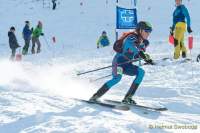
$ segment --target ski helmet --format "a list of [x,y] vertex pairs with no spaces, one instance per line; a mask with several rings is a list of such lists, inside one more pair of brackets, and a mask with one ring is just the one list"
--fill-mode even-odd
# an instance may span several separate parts
[[15,27],[13,26],[9,28],[11,29],[9,30],[14,30],[15,32]]
[[42,22],[40,21],[38,21],[38,26],[42,27]]
[[31,23],[27,20],[27,21],[24,22],[27,24]]
[[147,32],[151,32],[152,31],[152,27],[150,23],[145,21],[140,21],[137,25],[136,29],[137,31],[144,30]]
[[106,34],[106,31],[103,31],[102,34]]

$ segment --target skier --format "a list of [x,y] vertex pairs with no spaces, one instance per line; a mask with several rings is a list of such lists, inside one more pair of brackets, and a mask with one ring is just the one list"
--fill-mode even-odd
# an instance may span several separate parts
[[55,10],[56,8],[56,4],[57,6],[56,1],[58,0],[52,0],[53,8],[51,9]]
[[170,29],[170,33],[173,37],[174,35],[174,59],[178,59],[180,57],[180,53],[182,53],[182,57],[185,58],[186,58],[187,54],[187,51],[185,46],[184,45],[184,34],[186,30],[186,25],[185,18],[187,21],[187,29],[188,33],[190,33],[192,32],[191,27],[190,16],[188,11],[186,7],[182,4],[182,0],[175,0],[176,6],[176,8],[173,13],[173,24],[171,28]]
[[15,54],[16,54],[16,50],[19,46],[20,47],[17,41],[15,34],[15,27],[12,26],[8,32],[9,41],[9,45],[12,51],[12,53],[10,59],[10,60],[14,60]]
[[25,55],[28,53],[29,46],[31,38],[32,31],[33,29],[31,31],[30,26],[30,22],[29,21],[25,21],[25,25],[23,29],[23,32],[22,32],[25,43],[24,47],[23,48],[22,54]]
[[150,34],[152,30],[152,27],[150,23],[143,21],[142,21],[137,24],[136,30],[130,33],[123,36],[118,40],[115,43],[113,49],[118,52],[116,54],[114,57],[112,64],[112,74],[113,78],[105,83],[90,99],[91,102],[95,102],[102,96],[113,86],[118,83],[121,79],[123,74],[131,76],[136,76],[130,88],[122,101],[123,103],[130,104],[135,104],[135,102],[132,98],[141,82],[144,76],[145,71],[141,68],[138,66],[132,64],[131,61],[133,59],[138,59],[142,58],[148,63],[153,65],[153,61],[147,56],[145,55],[144,51],[145,47],[149,44],[145,44],[143,43],[148,43],[147,39]]
[[39,38],[40,34],[42,36],[45,34],[43,33],[42,32],[42,25],[41,21],[39,21],[37,27],[33,30],[32,37],[32,51],[31,49],[32,54],[35,54],[35,42],[38,46],[37,49],[37,53],[40,53],[41,49],[41,44]]
[[99,38],[97,42],[97,48],[102,47],[108,46],[110,43],[109,39],[108,39],[106,31],[103,31],[101,36]]

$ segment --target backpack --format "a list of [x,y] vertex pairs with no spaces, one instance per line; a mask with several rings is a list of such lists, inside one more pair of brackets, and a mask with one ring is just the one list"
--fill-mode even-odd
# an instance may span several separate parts
[[117,40],[115,42],[113,46],[113,50],[118,53],[122,53],[123,51],[123,43],[124,39],[130,35],[136,35],[137,39],[138,38],[136,42],[135,43],[139,44],[141,42],[137,33],[135,32],[124,32],[122,36]]

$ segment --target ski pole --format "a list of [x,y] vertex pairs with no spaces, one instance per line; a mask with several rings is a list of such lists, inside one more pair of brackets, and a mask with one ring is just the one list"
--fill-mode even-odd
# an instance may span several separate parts
[[43,34],[43,37],[45,41],[45,42],[49,47],[49,44],[45,36]]
[[108,74],[110,75],[103,76],[99,78],[92,80],[90,80],[90,82],[94,82],[108,77],[112,76],[112,74]]
[[[101,70],[112,67],[114,67],[114,65],[109,65],[111,66],[107,66],[105,67],[99,68],[92,70],[80,73],[77,74],[77,76],[78,76],[89,73]],[[139,61],[141,59],[132,59],[134,60],[130,60],[128,61],[123,63],[117,64],[118,66],[122,65],[133,62]]]
[[[47,52],[51,54],[52,52],[51,51],[51,47],[48,42],[44,34],[43,37],[43,38],[47,46]],[[55,56],[53,55],[52,55],[53,57]],[[54,54],[54,53],[53,52],[53,54]]]

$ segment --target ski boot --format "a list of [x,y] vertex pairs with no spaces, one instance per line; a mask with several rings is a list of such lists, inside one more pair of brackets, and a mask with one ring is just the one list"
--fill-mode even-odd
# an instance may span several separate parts
[[139,85],[140,84],[137,84],[133,83],[130,88],[129,90],[122,101],[122,103],[127,104],[131,104],[129,105],[133,104],[137,104],[136,103],[133,99],[132,101],[132,97],[135,93]]
[[88,100],[91,102],[97,102],[99,98],[105,94],[109,89],[105,83],[93,96]]
[[182,58],[186,58],[186,52],[182,52]]
[[122,102],[124,104],[133,105],[131,104],[136,104],[136,102],[131,98],[133,97],[127,97],[123,99]]
[[27,55],[28,51],[29,50],[23,49],[22,52],[23,55]]

